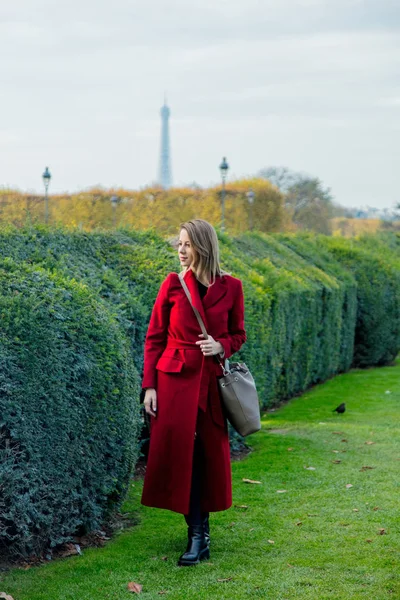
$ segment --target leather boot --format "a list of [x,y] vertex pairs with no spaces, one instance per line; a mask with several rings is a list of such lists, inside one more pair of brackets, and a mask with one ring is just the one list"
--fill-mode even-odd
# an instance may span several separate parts
[[185,515],[185,518],[188,525],[188,544],[185,553],[181,555],[178,561],[178,566],[190,566],[198,564],[202,560],[210,559],[210,553],[209,548],[205,534],[204,526],[204,522],[190,522],[190,518]]

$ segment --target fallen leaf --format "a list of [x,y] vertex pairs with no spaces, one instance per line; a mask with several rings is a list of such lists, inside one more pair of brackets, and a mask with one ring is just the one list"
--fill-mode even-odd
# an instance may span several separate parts
[[373,441],[366,441],[365,444],[367,445],[371,445],[376,443]]
[[0,598],[6,600],[14,600],[12,596],[7,594],[4,592],[0,592]]
[[346,442],[347,444],[348,440],[346,439],[341,439],[341,442]]
[[291,568],[292,568],[294,567],[295,566],[289,563],[287,563],[287,566]]
[[162,590],[158,592],[158,595],[164,595],[168,593],[168,591],[166,590]]
[[304,466],[304,469],[309,470],[316,470],[316,468],[311,466],[307,466],[309,467]]
[[360,471],[364,471],[373,469],[376,467],[368,466],[363,466],[360,470]]
[[291,447],[288,447],[287,450],[289,451],[291,451],[295,448]]
[[274,540],[268,540],[267,539],[268,543],[273,544],[275,543]]
[[168,560],[168,556],[165,556],[161,557],[161,560],[166,561]]
[[137,594],[141,593],[143,587],[141,584],[134,582],[129,582],[127,585],[127,590],[133,593],[137,593]]
[[296,522],[296,526],[301,526],[303,523],[301,521],[297,521],[299,522]]
[[241,480],[246,483],[253,484],[262,484],[262,482],[257,480],[253,480],[244,478]]
[[287,490],[277,490],[276,493],[283,493],[287,492]]
[[386,530],[383,528],[379,528],[378,530],[378,534],[381,535],[382,535],[386,534]]
[[337,435],[341,435],[344,433],[340,431],[335,431],[331,433]]
[[333,453],[339,453],[339,450],[332,450]]
[[217,582],[228,582],[234,579],[232,578],[234,577],[228,577],[230,578],[225,578],[217,579]]
[[376,505],[373,509],[374,511],[379,510],[379,507],[377,506]]
[[373,540],[371,539],[366,539],[367,544],[368,543],[372,543]]
[[235,508],[246,509],[248,509],[248,505],[234,505]]
[[355,508],[353,508],[354,513],[355,512],[359,512],[359,509]]
[[336,459],[331,461],[333,462],[331,463],[337,464],[341,463],[341,460],[340,459]]
[[255,530],[255,528],[252,528],[249,530],[250,532]]
[[354,486],[351,484],[346,484],[346,488],[350,488]]

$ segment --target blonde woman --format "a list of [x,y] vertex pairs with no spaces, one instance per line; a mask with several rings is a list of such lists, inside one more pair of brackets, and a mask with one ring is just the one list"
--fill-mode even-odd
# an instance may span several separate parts
[[217,378],[222,375],[221,358],[228,358],[239,349],[245,341],[243,288],[241,281],[223,271],[220,266],[218,240],[215,230],[207,221],[196,219],[181,224],[178,245],[178,254],[185,282],[190,292],[193,304],[200,313],[209,335],[207,340],[201,333],[198,322],[177,273],[170,273],[162,283],[154,305],[145,341],[143,387],[146,391],[144,402],[145,410],[151,417],[151,429],[149,453],[142,498],[143,505],[171,510],[183,514],[188,526],[188,542],[186,550],[179,558],[178,565],[190,566],[210,557],[209,512],[227,510],[232,503],[230,452],[227,424],[222,410]]

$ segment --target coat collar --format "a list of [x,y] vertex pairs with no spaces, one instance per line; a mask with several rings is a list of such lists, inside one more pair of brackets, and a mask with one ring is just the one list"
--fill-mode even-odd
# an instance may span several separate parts
[[188,269],[184,277],[189,289],[191,293],[193,303],[203,318],[204,311],[214,305],[226,295],[227,289],[226,279],[223,277],[217,276],[215,282],[209,287],[205,296],[201,299],[198,289],[197,280],[194,272],[190,269]]

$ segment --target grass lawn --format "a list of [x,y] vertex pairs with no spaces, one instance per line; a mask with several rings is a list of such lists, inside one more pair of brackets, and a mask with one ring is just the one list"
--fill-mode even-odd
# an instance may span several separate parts
[[[364,370],[353,370],[315,387],[275,411],[264,414],[262,431],[248,439],[254,451],[240,462],[233,463],[234,506],[228,511],[211,515],[211,560],[196,567],[178,568],[175,562],[187,543],[183,517],[172,512],[146,508],[140,505],[141,482],[134,481],[123,510],[138,513],[140,524],[123,532],[103,548],[85,550],[83,555],[63,559],[27,570],[15,569],[0,576],[0,589],[18,600],[126,600],[137,596],[127,591],[127,582],[134,581],[144,585],[140,597],[144,600],[164,597],[174,599],[225,599],[266,598],[275,600],[294,599],[400,599],[400,476],[400,418],[400,358],[394,367]],[[342,416],[331,411],[342,401],[346,401],[347,411]],[[261,481],[261,484],[245,484],[243,478]]]

